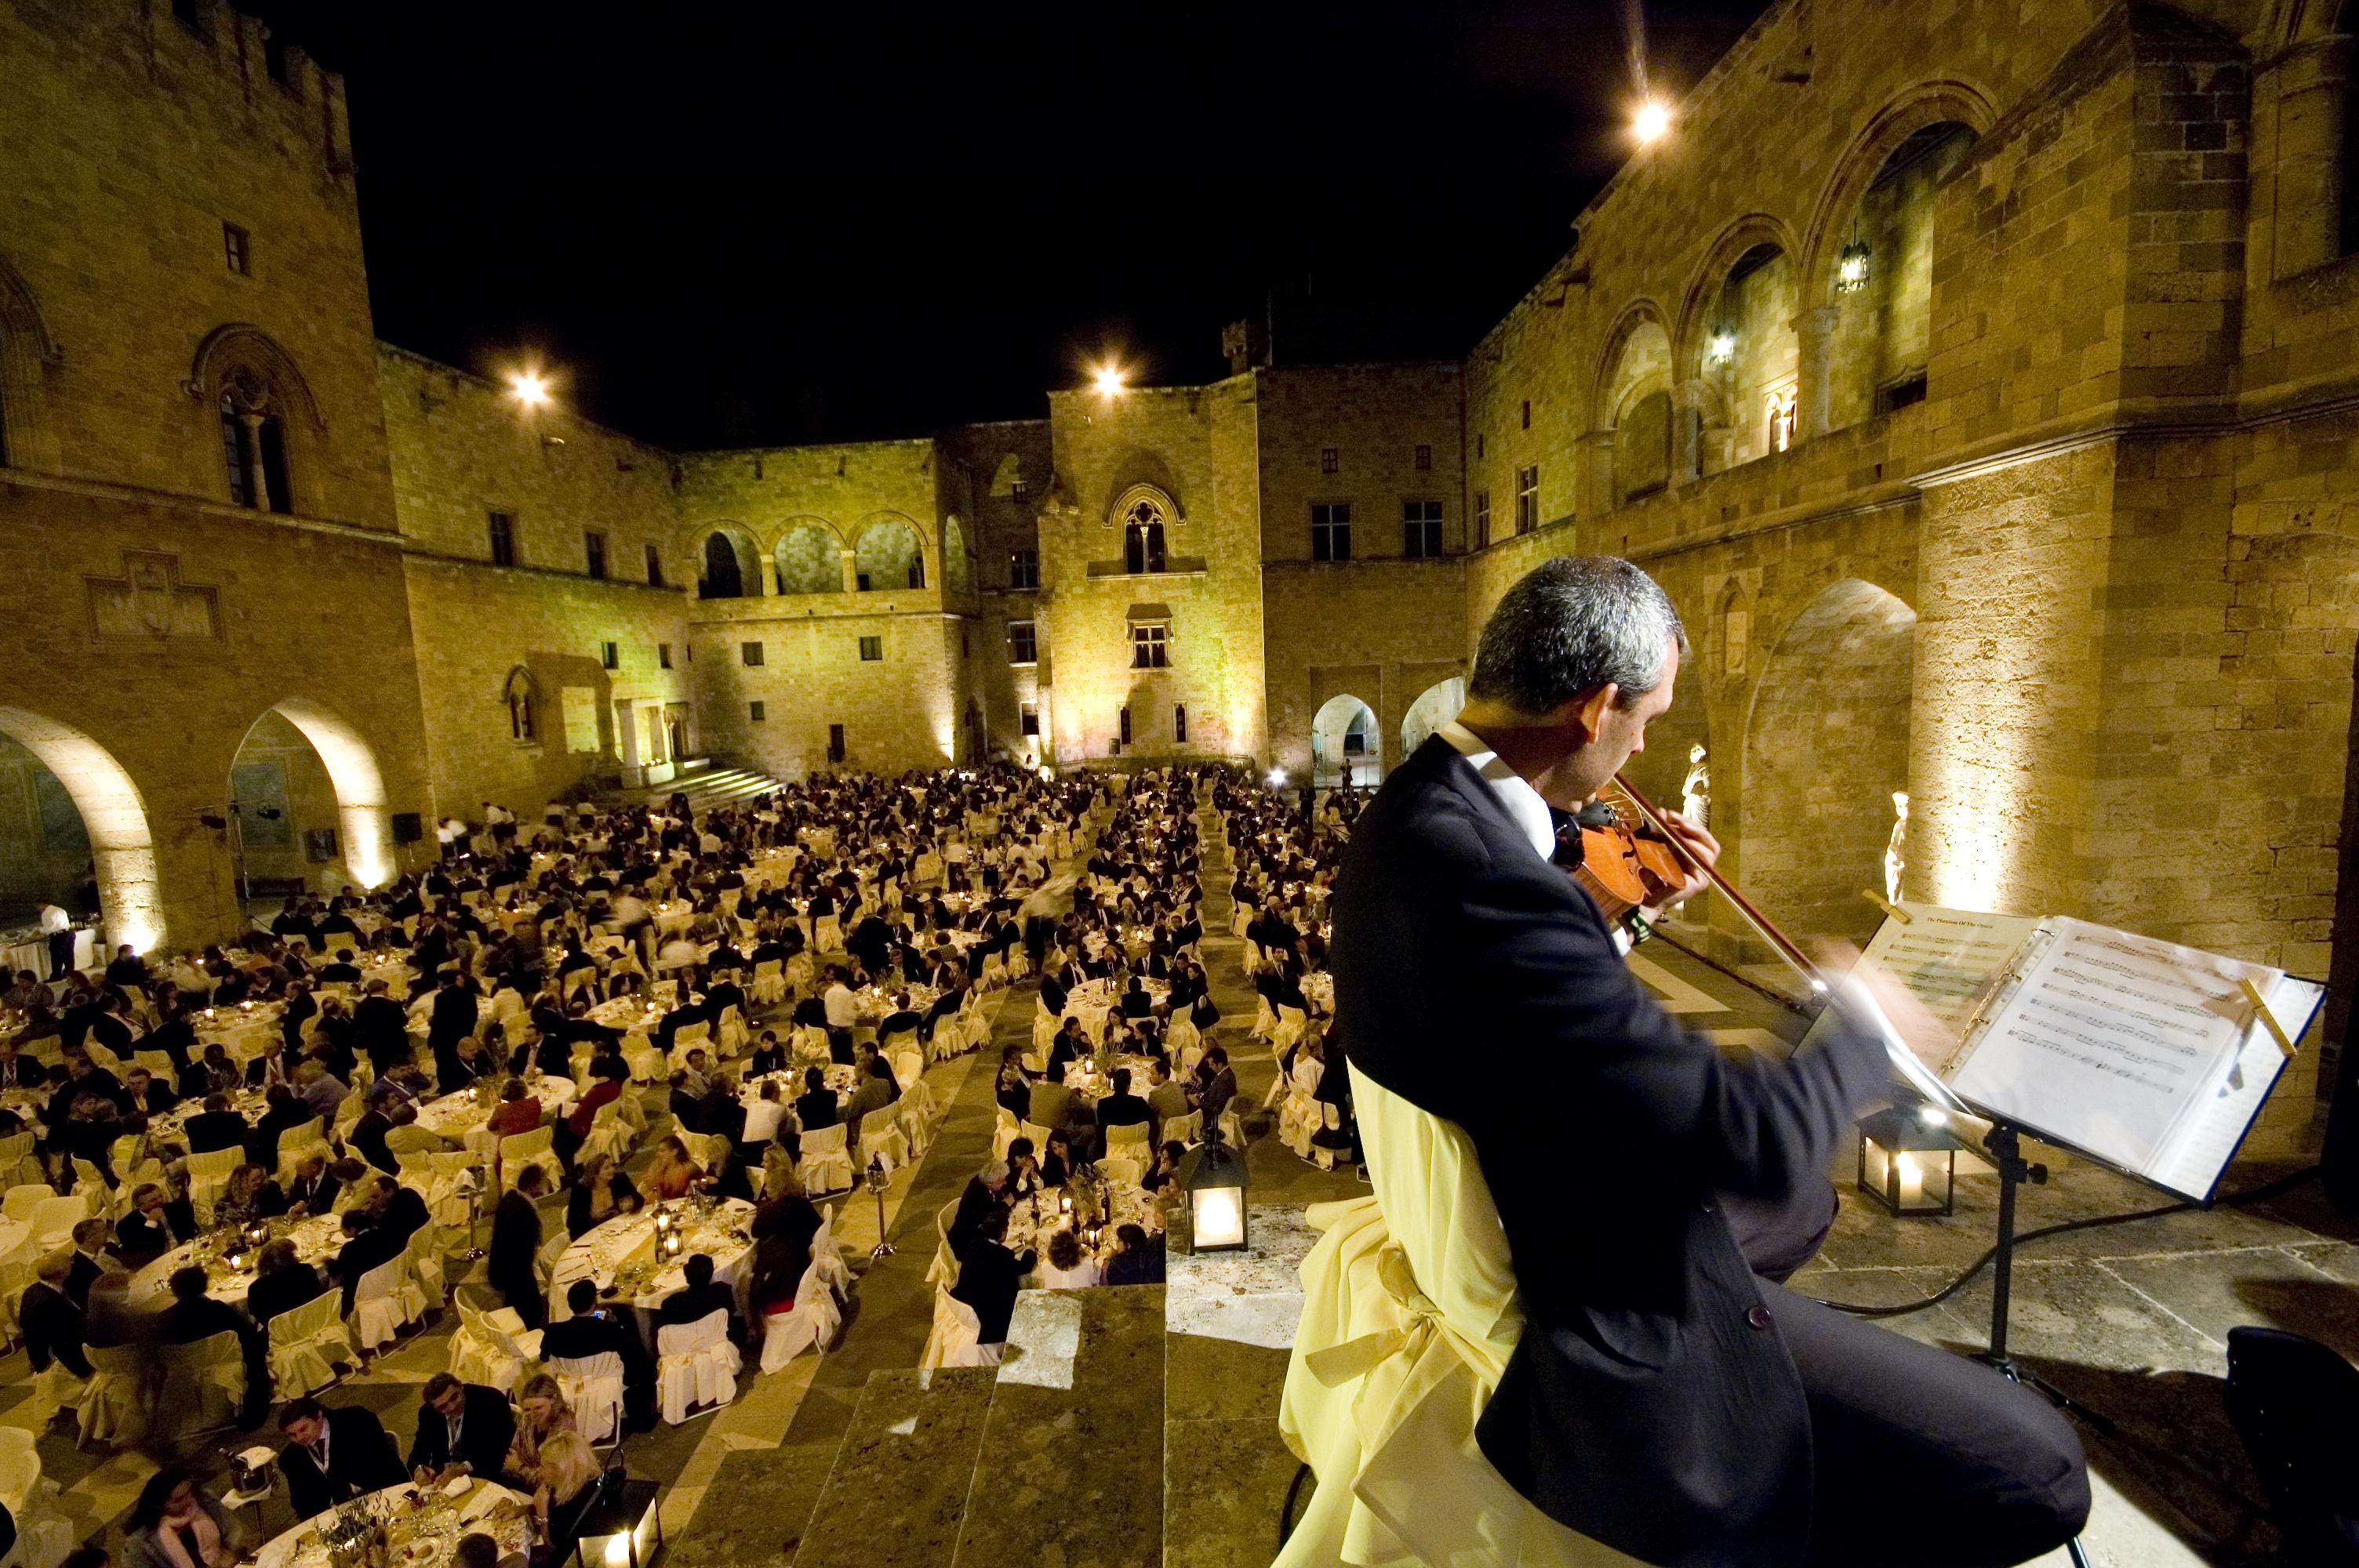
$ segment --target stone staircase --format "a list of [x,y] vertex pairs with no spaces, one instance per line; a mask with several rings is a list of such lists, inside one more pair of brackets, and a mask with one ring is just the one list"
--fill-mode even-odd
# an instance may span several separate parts
[[632,803],[662,806],[675,791],[687,793],[691,809],[699,815],[714,808],[734,806],[782,786],[782,781],[756,769],[716,764],[690,773],[664,784],[626,792],[624,798]]

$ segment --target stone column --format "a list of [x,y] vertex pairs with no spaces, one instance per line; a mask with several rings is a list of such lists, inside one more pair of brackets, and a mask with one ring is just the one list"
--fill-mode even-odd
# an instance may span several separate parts
[[1805,309],[1799,323],[1798,341],[1799,408],[1796,436],[1797,444],[1814,438],[1829,431],[1832,416],[1832,375],[1834,336],[1841,314],[1839,306],[1826,305]]
[[2342,252],[2342,210],[2345,198],[2340,182],[2343,135],[2343,108],[2352,39],[2346,35],[2305,41],[2282,54],[2265,73],[2274,92],[2277,126],[2274,215],[2275,277],[2286,277],[2336,258]]
[[256,509],[266,512],[276,510],[262,454],[261,431],[264,416],[257,410],[241,406],[238,416],[243,430],[242,441],[250,487]]
[[[1618,499],[1614,494],[1614,464],[1616,431],[1611,427],[1593,430],[1580,439],[1586,470],[1576,489],[1576,495],[1587,499],[1582,514],[1594,517],[1614,510]],[[1511,489],[1506,530],[1511,535],[1515,527],[1514,496]],[[1502,536],[1498,511],[1495,501],[1493,531],[1495,538]]]
[[775,553],[762,553],[757,557],[758,592],[765,597],[776,596],[779,591],[777,570]]
[[847,546],[841,549],[841,576],[842,590],[848,593],[858,590],[856,553],[853,548]]
[[1706,470],[1707,449],[1704,443],[1703,411],[1712,402],[1706,383],[1700,377],[1688,377],[1674,384],[1672,397],[1671,483],[1683,484],[1700,479]]

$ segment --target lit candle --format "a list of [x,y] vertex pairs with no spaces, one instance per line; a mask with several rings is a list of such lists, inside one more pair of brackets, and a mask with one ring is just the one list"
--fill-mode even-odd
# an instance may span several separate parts
[[1924,1202],[1924,1176],[1919,1162],[1912,1155],[1903,1152],[1896,1156],[1899,1178],[1899,1204],[1904,1208],[1918,1206]]

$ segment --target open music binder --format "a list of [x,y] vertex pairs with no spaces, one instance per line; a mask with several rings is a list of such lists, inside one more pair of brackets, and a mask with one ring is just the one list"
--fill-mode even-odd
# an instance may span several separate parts
[[2283,1069],[2288,1054],[2253,999],[2256,993],[2289,1042],[2299,1041],[2323,999],[2324,986],[2276,969],[2063,916],[2012,917],[1903,902],[1905,919],[1887,918],[1864,951],[1923,1002],[1943,1031],[1909,1040],[1871,1003],[1864,1011],[1882,1023],[1897,1074],[1932,1103],[2014,1126],[2197,1203],[2207,1201]]

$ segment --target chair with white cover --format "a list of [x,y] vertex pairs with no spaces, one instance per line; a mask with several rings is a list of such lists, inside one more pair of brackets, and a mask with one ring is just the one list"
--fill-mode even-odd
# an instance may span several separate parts
[[619,1353],[607,1351],[583,1358],[551,1357],[545,1363],[576,1415],[581,1436],[594,1445],[620,1433],[625,1397],[624,1369]]
[[724,1007],[715,1028],[714,1037],[723,1055],[733,1055],[742,1052],[749,1037],[743,1015],[738,1006],[733,1003]]
[[555,1226],[544,1239],[536,1258],[537,1273],[544,1282],[552,1281],[564,1254],[570,1249],[573,1239],[564,1226]]
[[446,1303],[448,1292],[443,1254],[434,1237],[435,1227],[429,1225],[414,1232],[404,1252],[411,1276],[424,1297],[428,1309],[439,1311]]
[[473,1217],[481,1157],[470,1151],[448,1151],[430,1152],[401,1152],[396,1155],[400,1184],[417,1192],[425,1202],[433,1226],[454,1228],[467,1226]]
[[680,1424],[703,1409],[717,1408],[734,1400],[742,1359],[736,1347],[727,1338],[727,1312],[717,1310],[693,1324],[665,1325],[658,1330],[658,1385],[662,1419],[669,1424]]
[[0,1558],[0,1568],[55,1568],[72,1549],[80,1533],[60,1506],[60,1486],[43,1474],[33,1431],[23,1427],[0,1428],[0,1506],[5,1506],[18,1530],[17,1545]]
[[85,1204],[85,1212],[118,1219],[128,1208],[128,1193],[109,1182],[104,1173],[94,1162],[79,1156],[71,1156],[70,1162],[75,1176],[75,1184],[71,1197]]
[[234,1147],[188,1155],[184,1165],[190,1198],[196,1219],[201,1225],[211,1225],[215,1203],[225,1190],[230,1176],[245,1158],[243,1150]]
[[1317,1489],[1274,1568],[1307,1568],[1347,1561],[1445,1563],[1461,1559],[1468,1542],[1483,1541],[1484,1560],[1549,1568],[1636,1568],[1635,1561],[1567,1530],[1516,1495],[1478,1450],[1473,1431],[1524,1329],[1511,1256],[1471,1142],[1460,1130],[1353,1074],[1353,1100],[1375,1195],[1312,1207],[1311,1222],[1324,1232],[1299,1270],[1306,1292],[1278,1415],[1282,1437],[1319,1478]]
[[800,1136],[800,1152],[798,1173],[807,1193],[814,1194],[847,1190],[855,1184],[856,1177],[846,1145],[847,1130],[841,1121],[833,1127],[804,1131]]
[[674,1033],[667,1059],[669,1072],[684,1071],[688,1065],[688,1054],[691,1049],[705,1050],[709,1059],[712,1053],[713,1043],[711,1037],[711,1024],[703,1020],[679,1026]]
[[953,1199],[938,1209],[936,1227],[938,1237],[937,1249],[930,1261],[925,1277],[927,1282],[946,1287],[955,1283],[958,1276],[959,1261],[951,1246],[950,1228],[955,1218],[960,1200]]
[[[996,1108],[996,1119],[994,1134],[992,1157],[995,1161],[1005,1161],[1009,1144],[1016,1138],[1025,1134],[1016,1116],[1002,1105]],[[1040,1145],[1035,1144],[1037,1152]]]
[[1165,1032],[1164,1040],[1165,1050],[1176,1058],[1191,1049],[1201,1052],[1201,1034],[1188,1011],[1176,1010]]
[[1000,1362],[1003,1345],[982,1345],[979,1340],[979,1320],[973,1309],[950,1294],[947,1285],[936,1284],[933,1318],[919,1362],[921,1369],[950,1367],[996,1367]]
[[332,1162],[335,1155],[326,1138],[324,1119],[316,1117],[301,1124],[283,1129],[277,1136],[275,1178],[282,1183],[296,1175],[298,1163],[308,1154],[317,1153],[325,1161]]
[[1131,1160],[1139,1165],[1142,1171],[1153,1166],[1153,1130],[1150,1123],[1143,1122],[1124,1126],[1111,1126],[1103,1130],[1106,1155]]
[[471,1304],[465,1298],[465,1286],[454,1304],[462,1325],[452,1336],[449,1370],[461,1380],[494,1388],[506,1394],[513,1390],[527,1360],[538,1358],[538,1334],[521,1334],[521,1322],[508,1307],[487,1311]]
[[407,1255],[398,1255],[363,1274],[356,1283],[351,1320],[356,1344],[364,1351],[375,1351],[395,1341],[402,1325],[416,1323],[425,1314],[425,1294],[411,1278]]
[[676,1134],[697,1165],[709,1173],[717,1175],[724,1167],[734,1152],[730,1141],[721,1134],[702,1134],[682,1130]]
[[37,1134],[29,1130],[0,1139],[0,1184],[41,1184],[39,1166],[36,1153]]
[[907,1029],[879,1038],[876,1044],[877,1054],[887,1061],[899,1089],[908,1091],[921,1075],[925,1065],[924,1054],[918,1044],[915,1029]]
[[62,1196],[49,1195],[36,1205],[27,1221],[36,1249],[43,1252],[70,1241],[73,1227],[92,1215],[89,1196],[82,1192]]
[[159,1426],[154,1435],[165,1443],[232,1425],[238,1418],[248,1387],[241,1336],[234,1330],[226,1330],[190,1344],[160,1346],[158,1352],[160,1383],[157,1407]]
[[815,917],[811,948],[817,953],[825,954],[841,952],[842,940],[841,920],[836,914]]
[[142,1441],[152,1425],[152,1390],[148,1381],[146,1346],[136,1344],[122,1346],[87,1345],[85,1352],[92,1375],[83,1386],[77,1411],[80,1442],[127,1445]]
[[775,1005],[784,999],[787,989],[783,961],[773,959],[756,963],[747,988],[748,997],[756,1003],[766,1006]]
[[267,1361],[276,1398],[287,1400],[310,1394],[336,1381],[335,1363],[357,1368],[362,1358],[342,1317],[340,1293],[332,1288],[306,1303],[276,1315],[264,1325],[267,1335]]
[[930,1147],[937,1125],[938,1102],[929,1087],[920,1078],[891,1108],[907,1141],[911,1161],[921,1158]]
[[848,1301],[854,1278],[843,1256],[834,1230],[837,1205],[831,1204],[821,1207],[821,1222],[810,1244],[811,1264],[822,1283]]
[[808,994],[812,988],[818,972],[816,959],[810,951],[798,951],[786,961],[785,975],[787,984],[799,994]]
[[29,1182],[10,1185],[4,1195],[0,1195],[0,1217],[11,1221],[29,1224],[38,1205],[58,1195],[53,1188],[45,1182]]
[[610,1157],[619,1164],[628,1154],[632,1141],[630,1130],[623,1119],[622,1098],[601,1104],[593,1113],[592,1124],[575,1154],[577,1166],[597,1157]]
[[770,1314],[764,1319],[760,1369],[766,1373],[777,1371],[807,1347],[823,1353],[842,1326],[842,1314],[832,1290],[821,1278],[819,1262],[815,1256],[798,1284],[792,1307],[786,1312]]
[[1200,1111],[1190,1111],[1185,1115],[1168,1119],[1162,1123],[1159,1134],[1159,1142],[1178,1141],[1191,1148],[1202,1141],[1201,1127],[1201,1115]]
[[861,1168],[864,1171],[872,1162],[881,1164],[887,1176],[910,1162],[911,1155],[908,1139],[898,1124],[900,1109],[897,1103],[886,1105],[864,1115],[859,1125],[858,1145]]
[[1045,1158],[1048,1152],[1048,1142],[1052,1129],[1026,1119],[1020,1123],[1021,1135],[1030,1140],[1036,1157]]
[[514,1188],[524,1168],[538,1164],[548,1175],[552,1189],[562,1184],[564,1174],[562,1165],[553,1151],[553,1129],[545,1126],[500,1139],[495,1173],[497,1192],[505,1193]]

